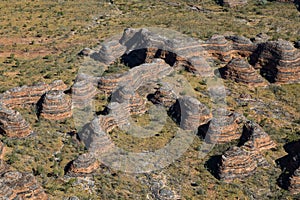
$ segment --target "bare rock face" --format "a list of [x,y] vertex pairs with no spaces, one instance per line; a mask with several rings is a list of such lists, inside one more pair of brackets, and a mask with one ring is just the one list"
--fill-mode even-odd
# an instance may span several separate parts
[[107,42],[103,45],[101,47],[99,51],[97,52],[95,52],[90,55],[91,57],[92,58],[101,62],[105,64],[112,64],[115,60],[119,58],[125,53],[126,49],[126,47],[120,44],[118,40],[116,39],[117,40],[112,40]]
[[290,178],[290,185],[288,189],[289,189],[289,190],[292,194],[296,194],[300,193],[300,166],[299,168],[295,170],[293,174]]
[[4,173],[6,171],[7,167],[6,163],[3,161],[4,156],[6,151],[6,149],[3,143],[0,141],[0,175]]
[[19,112],[15,111],[5,107],[3,104],[0,104],[0,129],[3,134],[8,136],[9,137],[16,137],[18,138],[25,137],[31,134],[32,132],[30,125],[25,120],[21,115]]
[[276,147],[276,143],[272,140],[271,139],[269,135],[257,124],[253,122],[249,121],[244,126],[244,132],[242,137],[241,140],[246,140],[245,144],[243,145],[249,149],[253,149],[255,151],[262,152]]
[[223,3],[221,3],[225,6],[232,7],[242,6],[247,4],[247,0],[223,0]]
[[23,199],[42,200],[46,200],[49,198],[48,197],[33,175],[29,173],[23,173],[16,171],[11,171],[5,173],[1,175],[0,180],[0,199]]
[[203,48],[208,52],[209,57],[211,57],[224,62],[229,62],[232,58],[241,57],[247,57],[251,55],[255,50],[257,46],[256,44],[252,43],[250,39],[244,37],[238,36],[226,36],[226,37],[222,35],[213,35],[212,37],[203,44]]
[[89,153],[86,153],[79,156],[78,157],[78,158],[73,161],[68,172],[68,175],[77,175],[79,176],[85,174],[90,174],[94,172],[99,168],[99,162],[95,159],[93,155]]
[[226,70],[224,75],[226,79],[230,79],[236,81],[234,82],[240,83],[238,82],[244,83],[250,86],[265,86],[268,84],[267,83],[250,64],[243,59],[238,58],[234,58],[227,64],[225,68]]
[[73,85],[71,89],[72,91],[72,105],[75,107],[84,107],[90,104],[90,103],[93,98],[97,93],[97,88],[93,86],[93,84],[87,80],[83,80],[79,81],[76,81]]
[[65,95],[63,91],[59,90],[52,90],[48,92],[47,92],[45,96],[42,104],[42,108],[40,116],[46,119],[53,120],[62,120],[68,118],[72,116],[72,112],[71,110],[72,104],[70,98],[66,95]]
[[31,86],[24,86],[11,89],[7,91],[0,95],[0,101],[4,104],[9,107],[13,107],[20,106],[28,104],[37,104],[37,103],[40,99],[47,91],[54,90],[66,90],[67,86],[60,80],[58,80],[51,83],[52,84],[41,83]]
[[273,82],[280,83],[296,83],[300,81],[300,49],[295,48],[293,44],[287,41],[279,39],[278,41],[271,41],[264,43],[260,44],[257,50],[252,57],[252,61],[251,62],[255,64],[255,68],[260,69],[262,75],[270,82],[275,83]]
[[166,85],[161,86],[153,95],[150,100],[155,104],[159,104],[165,106],[167,108],[169,108],[176,102],[177,96],[173,90],[169,85],[165,84]]
[[209,124],[203,126],[199,128],[199,132],[204,132],[207,142],[212,143],[226,143],[240,138],[241,134],[240,134],[238,129],[239,127],[238,120],[239,120],[236,114],[237,113],[230,112],[224,109],[218,109],[213,112],[213,117]]
[[3,143],[0,141],[0,160],[3,159],[5,151],[5,147]]
[[185,130],[197,130],[199,126],[200,126],[207,123],[212,117],[212,115],[208,107],[203,104],[196,99],[192,97],[188,96],[184,96],[179,98],[174,106],[172,106],[173,114],[172,114],[180,124],[181,128]]
[[238,147],[231,147],[230,149],[225,152],[222,156],[221,165],[219,169],[219,173],[220,179],[224,180],[226,182],[230,182],[234,180],[235,179],[242,179],[246,177],[250,176],[254,174],[257,167],[257,162],[252,158],[251,154]]

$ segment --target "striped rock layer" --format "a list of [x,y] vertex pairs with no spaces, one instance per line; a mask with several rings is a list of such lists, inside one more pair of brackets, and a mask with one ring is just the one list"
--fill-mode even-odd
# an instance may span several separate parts
[[14,137],[18,138],[25,137],[31,134],[32,132],[32,130],[28,122],[22,117],[20,113],[14,110],[8,108],[2,104],[0,104],[0,127],[2,134],[3,134],[9,137]]
[[72,105],[71,100],[68,96],[64,94],[64,92],[60,90],[52,90],[48,92],[47,92],[43,100],[41,113],[40,116],[46,119],[53,120],[62,120],[68,118],[72,116],[72,109],[71,111]]
[[48,198],[47,194],[46,194],[33,175],[29,173],[23,173],[16,171],[8,171],[10,172],[6,172],[0,176],[0,199],[22,199],[43,200],[47,200]]

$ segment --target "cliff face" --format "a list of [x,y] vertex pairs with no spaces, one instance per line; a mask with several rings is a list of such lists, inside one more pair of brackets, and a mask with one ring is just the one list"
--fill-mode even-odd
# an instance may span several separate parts
[[16,137],[18,138],[25,137],[31,134],[32,132],[31,128],[28,122],[26,122],[19,112],[15,111],[5,107],[3,104],[0,104],[0,127],[2,134],[6,135],[9,137]]

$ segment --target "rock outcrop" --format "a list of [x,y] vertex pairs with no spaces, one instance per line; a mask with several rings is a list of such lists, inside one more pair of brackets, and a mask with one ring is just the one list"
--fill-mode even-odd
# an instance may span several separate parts
[[270,82],[275,82],[280,84],[283,83],[295,83],[300,81],[300,50],[294,47],[293,43],[283,40],[279,39],[278,41],[269,41],[265,43],[261,43],[258,47],[256,51],[252,56],[251,62],[254,64],[256,69],[260,69],[261,74]]
[[257,162],[252,157],[250,153],[238,147],[231,147],[230,149],[225,152],[222,156],[221,163],[221,165],[219,169],[219,175],[220,179],[225,181],[226,182],[230,182],[234,180],[235,179],[242,179],[249,176],[253,175],[255,173],[257,166]]
[[204,125],[200,127],[199,128],[200,135],[201,135],[205,136],[205,140],[209,143],[225,143],[229,142],[233,140],[239,139],[241,135],[239,129],[239,119],[236,113],[231,112],[226,110],[226,109],[221,108],[214,111],[213,112],[213,117],[209,124]]
[[165,106],[163,107],[169,108],[176,103],[177,96],[173,90],[169,85],[165,84],[158,88],[154,94],[150,96],[150,101],[151,101],[155,104],[159,104]]
[[247,4],[247,0],[222,0],[222,5],[224,6],[233,7],[242,6]]
[[18,138],[25,137],[31,134],[32,132],[31,128],[28,122],[23,118],[19,112],[13,110],[8,108],[2,104],[0,104],[0,129],[2,133],[3,134],[9,137],[14,137]]
[[4,173],[7,169],[7,165],[3,159],[6,152],[6,149],[3,143],[0,141],[0,175]]
[[241,142],[246,141],[243,146],[244,146],[249,149],[253,149],[253,151],[262,152],[276,147],[276,144],[264,130],[257,124],[253,122],[249,121],[244,125],[244,127],[243,134],[241,138]]
[[63,91],[59,90],[51,90],[45,94],[42,105],[40,116],[46,119],[53,120],[62,120],[68,118],[72,116],[72,109],[71,111],[72,106],[71,99],[66,95],[65,95]]
[[204,43],[202,44],[203,48],[207,51],[209,57],[219,60],[223,62],[229,62],[232,58],[241,57],[247,57],[251,55],[255,50],[257,48],[257,44],[252,43],[250,39],[240,36],[226,36],[226,37],[222,35],[214,35]]
[[4,173],[0,177],[0,199],[23,199],[42,200],[46,200],[49,198],[48,197],[33,175],[29,173],[23,173],[16,171],[12,171]]
[[299,168],[295,170],[293,174],[290,178],[289,189],[288,187],[289,191],[293,194],[297,194],[300,193],[300,166]]
[[4,144],[0,141],[0,160],[3,159],[5,152],[5,148]]
[[86,153],[79,156],[78,157],[78,158],[73,161],[67,174],[73,176],[78,176],[83,175],[90,174],[96,171],[99,167],[100,166],[99,163],[94,156],[90,153]]
[[93,86],[93,84],[87,80],[79,80],[81,81],[77,81],[73,84],[71,89],[72,93],[72,103],[73,107],[80,107],[78,108],[84,107],[90,104],[93,98],[97,93],[97,88]]
[[244,83],[250,86],[255,86],[253,87],[260,86],[266,86],[267,84],[266,80],[262,78],[260,74],[247,62],[244,59],[236,58],[234,59],[233,59],[225,66],[225,70],[224,77],[227,79],[233,80],[238,83]]
[[31,86],[24,86],[11,89],[7,91],[0,95],[0,101],[8,107],[12,108],[17,106],[21,106],[29,104],[31,105],[33,104],[37,104],[37,103],[40,99],[47,91],[54,90],[66,90],[67,86],[60,80],[58,80],[51,83],[52,84],[41,83]]
[[204,125],[202,124],[207,124],[208,122],[212,117],[212,115],[208,107],[203,104],[196,99],[192,97],[188,96],[182,96],[184,97],[179,97],[175,104],[170,108],[170,115],[179,123],[181,128],[185,130],[197,130],[199,126]]

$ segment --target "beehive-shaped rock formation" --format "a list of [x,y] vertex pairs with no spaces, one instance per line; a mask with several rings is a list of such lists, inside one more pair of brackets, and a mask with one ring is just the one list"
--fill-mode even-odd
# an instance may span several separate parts
[[66,95],[65,95],[63,91],[59,90],[52,90],[48,92],[47,92],[45,96],[42,104],[42,108],[40,116],[46,119],[53,120],[62,120],[68,118],[72,116],[72,112],[71,110],[72,106],[70,98]]
[[97,88],[93,86],[93,84],[87,80],[79,80],[81,81],[76,81],[73,85],[71,89],[72,91],[72,105],[75,107],[84,107],[88,105],[89,105],[93,98],[97,93]]
[[225,68],[226,70],[224,75],[226,79],[230,79],[235,81],[236,82],[240,83],[244,83],[250,86],[266,86],[267,84],[266,80],[264,80],[258,72],[247,62],[244,59],[236,58],[234,59],[233,59],[227,64]]
[[293,43],[283,40],[279,39],[278,41],[271,41],[264,43],[260,44],[256,52],[252,57],[252,62],[255,63],[255,68],[261,69],[261,74],[267,79],[271,82],[282,83],[295,83],[300,81],[300,50],[294,47]]
[[203,104],[196,99],[192,97],[188,96],[183,96],[178,99],[176,103],[172,106],[170,115],[171,114],[176,121],[180,123],[180,127],[185,130],[197,130],[199,126],[200,126],[207,123],[212,117],[212,115],[208,107]]
[[3,104],[0,104],[0,129],[2,133],[3,134],[9,137],[16,137],[20,138],[21,137],[25,137],[31,134],[32,132],[30,125],[25,120],[21,115],[19,112],[15,111],[5,107]]
[[225,109],[221,108],[214,111],[213,112],[213,116],[214,116],[208,125],[203,125],[205,126],[200,127],[199,131],[201,132],[205,132],[205,138],[208,143],[224,143],[229,142],[236,139],[239,139],[241,135],[238,129],[239,129],[238,118],[236,113],[230,112]]
[[7,91],[0,95],[0,101],[4,104],[9,107],[13,107],[25,105],[30,104],[37,104],[37,103],[40,99],[47,91],[54,90],[66,90],[67,86],[60,80],[58,80],[51,83],[52,84],[41,83],[31,86],[24,86],[11,89]]
[[202,44],[204,49],[208,52],[208,56],[221,61],[225,62],[229,62],[232,58],[239,57],[247,57],[251,55],[255,50],[257,46],[257,45],[253,43],[247,38],[239,36],[226,36],[226,37],[222,35],[214,35],[208,40]]
[[276,147],[276,144],[270,137],[259,125],[254,122],[248,121],[244,126],[244,130],[243,135],[241,139],[246,141],[244,145],[246,148],[251,149],[254,151],[261,152],[271,149]]
[[73,161],[68,172],[69,175],[73,175],[78,176],[95,172],[99,167],[99,163],[94,156],[90,153],[86,153],[78,156],[78,158]]
[[221,165],[219,169],[219,173],[220,179],[224,180],[226,182],[230,182],[234,180],[235,179],[242,179],[246,177],[250,176],[254,174],[257,167],[257,162],[252,157],[250,153],[238,147],[231,147],[230,149],[225,152],[222,156],[221,163]]
[[16,171],[11,171],[5,173],[1,175],[0,180],[0,199],[23,199],[42,200],[46,200],[49,198],[48,197],[33,175],[29,173],[23,173]]

